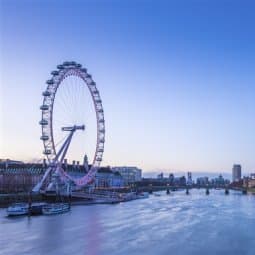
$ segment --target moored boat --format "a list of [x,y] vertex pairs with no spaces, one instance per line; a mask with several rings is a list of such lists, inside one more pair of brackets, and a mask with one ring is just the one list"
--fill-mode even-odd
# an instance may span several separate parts
[[42,207],[42,213],[45,215],[51,215],[64,213],[69,211],[70,209],[70,205],[66,203],[56,203],[54,204],[48,204]]
[[133,200],[137,199],[137,197],[136,192],[130,192],[128,193],[123,193],[122,196],[122,201],[124,202]]
[[137,196],[137,199],[140,199],[149,198],[149,193],[147,192],[141,192],[143,193],[139,193]]
[[7,209],[7,215],[10,216],[16,216],[27,215],[29,211],[29,207],[28,204],[24,203],[13,203],[15,204],[11,204]]
[[42,209],[43,207],[47,205],[47,203],[43,202],[40,202],[36,203],[32,203],[30,209],[30,214],[33,215],[39,215],[43,214]]

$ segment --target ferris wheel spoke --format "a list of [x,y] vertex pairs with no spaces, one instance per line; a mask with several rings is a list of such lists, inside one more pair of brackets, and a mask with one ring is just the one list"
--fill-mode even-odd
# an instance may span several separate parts
[[77,92],[75,95],[75,105],[74,110],[75,108],[75,114],[78,120],[79,120],[79,110],[78,106],[80,102],[80,97],[79,99],[80,94],[79,96],[80,90],[80,86],[76,78],[74,82],[75,84],[74,83],[74,88]]
[[69,121],[72,117],[72,114],[70,110],[71,105],[70,104],[69,96],[65,94],[66,88],[68,88],[68,87],[65,83],[61,91],[62,92],[59,98],[61,102],[61,106],[65,109],[61,111],[60,112],[64,115],[66,115],[69,119]]
[[[71,107],[72,113],[72,121],[75,122],[76,116],[75,117],[76,113],[76,104],[75,95],[77,94],[77,90],[76,93],[72,93],[71,95],[72,101],[72,109]],[[75,87],[74,84],[75,78],[74,78],[71,83],[70,86],[70,88],[74,91],[75,91]]]
[[73,107],[70,103],[69,101],[64,101],[66,100],[62,99],[63,104],[62,102],[63,111],[61,108],[61,110],[59,109],[61,116],[70,122],[70,125],[73,118],[72,107]]
[[77,90],[76,92],[74,86],[74,82],[76,78],[75,76],[74,79],[71,79],[69,84],[68,85],[71,90],[71,91],[75,91],[75,93],[70,93],[71,105],[73,106],[70,108],[72,112],[71,113],[73,123],[75,120],[75,112],[74,110],[76,102],[74,96],[75,98],[75,96],[77,92]]
[[[78,120],[82,121],[81,120],[79,117],[79,112],[82,110],[79,110],[79,104],[81,103],[79,97],[80,89],[80,85],[82,85],[78,83],[80,82],[76,79],[74,81],[74,88],[77,92],[76,94],[75,92],[74,105],[75,103],[74,108],[74,116],[76,116],[77,120]],[[83,124],[85,124],[84,122]]]

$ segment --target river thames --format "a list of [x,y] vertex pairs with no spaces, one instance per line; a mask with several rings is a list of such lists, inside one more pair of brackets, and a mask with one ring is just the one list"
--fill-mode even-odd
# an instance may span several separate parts
[[74,255],[139,255],[143,254],[150,255],[167,255],[172,254],[179,255],[212,254],[251,255],[255,254],[255,195],[243,195],[238,192],[230,192],[230,195],[225,195],[223,190],[212,190],[209,196],[205,196],[205,189],[191,190],[191,194],[187,196],[184,191],[173,192],[168,196],[163,191],[161,196],[151,195],[149,199],[144,199],[113,205],[73,206],[70,212],[61,215],[11,218],[7,218],[5,209],[0,209],[0,255],[6,255]]

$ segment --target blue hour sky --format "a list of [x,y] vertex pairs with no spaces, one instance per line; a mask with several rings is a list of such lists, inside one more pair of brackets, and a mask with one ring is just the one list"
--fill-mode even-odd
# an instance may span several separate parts
[[255,5],[252,1],[217,0],[145,1],[52,1],[0,0],[1,16],[0,45],[1,99],[0,126],[1,138],[0,157],[24,160],[32,160],[42,157],[42,147],[38,122],[40,118],[41,93],[46,87],[45,81],[58,64],[66,60],[74,60],[86,66],[95,79],[103,101],[106,123],[106,141],[103,165],[136,165],[147,171],[158,169],[168,171],[229,171],[234,163],[240,163],[247,172],[255,170],[255,85],[254,81],[255,55],[254,11]]

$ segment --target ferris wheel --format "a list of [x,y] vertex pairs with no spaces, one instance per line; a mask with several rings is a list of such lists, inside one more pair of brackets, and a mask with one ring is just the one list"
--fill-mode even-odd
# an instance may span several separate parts
[[[102,160],[104,150],[105,134],[105,124],[103,107],[99,92],[92,77],[82,65],[72,61],[67,61],[57,66],[57,70],[52,71],[50,79],[46,81],[47,87],[43,94],[43,103],[40,108],[42,114],[40,123],[42,133],[40,138],[43,142],[44,148],[43,152],[48,159],[50,167],[46,172],[40,184],[37,185],[37,189],[41,188],[43,182],[52,171],[62,164],[64,159],[67,155],[71,158],[79,157],[79,160],[88,151],[92,160],[90,169],[85,175],[78,179],[74,179],[65,172],[61,171],[62,175],[73,181],[77,186],[83,186],[91,182]],[[74,132],[78,130],[83,130],[77,136],[73,136]]]

